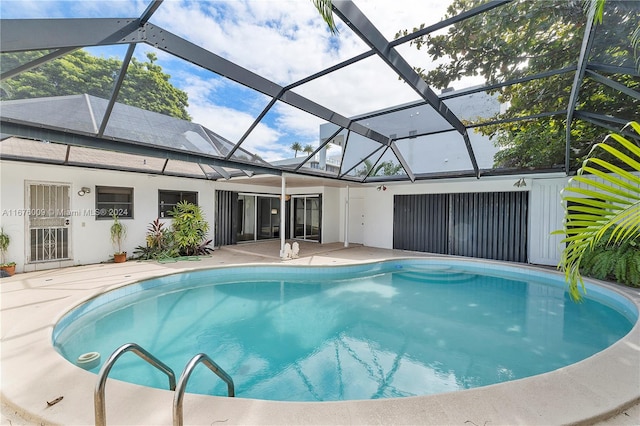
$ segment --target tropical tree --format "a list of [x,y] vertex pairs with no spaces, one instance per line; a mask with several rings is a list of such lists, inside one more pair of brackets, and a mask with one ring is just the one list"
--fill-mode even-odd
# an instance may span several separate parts
[[[415,47],[425,51],[431,62],[440,64],[431,70],[416,69],[430,86],[443,89],[463,77],[483,77],[488,84],[499,83],[574,66],[583,40],[586,17],[578,2],[556,1],[512,2],[449,26],[447,33],[420,37],[411,42]],[[566,113],[559,113],[550,117],[479,127],[478,131],[490,137],[500,149],[494,160],[494,167],[546,168],[565,164]],[[507,110],[494,118],[510,119],[567,109],[574,76],[573,72],[565,72],[493,90]],[[616,17],[615,25],[608,25],[598,32],[590,60],[613,65],[624,65],[634,54],[630,38],[637,24],[637,6],[632,2],[607,2],[607,17]],[[580,88],[577,109],[605,113],[615,112],[615,116],[626,121],[637,120],[640,107],[640,100],[605,86],[587,76]],[[577,169],[593,145],[605,137],[607,130],[583,120],[574,120],[571,127],[572,168]],[[450,18],[482,4],[485,0],[454,0],[447,10],[445,18]],[[640,78],[636,75],[607,73],[607,77],[635,91],[640,90]],[[409,30],[402,30],[396,36],[408,35]]]
[[387,161],[382,163],[383,165],[383,175],[388,176],[393,176],[398,174],[402,172],[403,168],[401,164],[397,163],[393,163],[392,161]]
[[402,166],[399,164],[395,164],[391,161],[387,161],[381,162],[374,166],[374,164],[371,160],[367,159],[362,162],[362,167],[356,171],[356,175],[365,177],[368,176],[379,176],[377,175],[392,176],[398,174],[402,170]]
[[[583,0],[583,8],[587,16],[593,16],[593,20],[594,24],[601,24],[603,23],[606,0]],[[636,66],[640,74],[640,21],[638,21],[636,27],[631,36],[631,46],[633,47],[636,60]]]
[[294,150],[295,154],[295,157],[297,157],[297,153],[300,151],[304,150],[303,149],[302,145],[298,142],[296,142],[291,145],[290,149]]
[[[4,100],[87,94],[106,99],[110,97],[118,74],[122,66],[122,61],[116,58],[106,58],[93,56],[84,50],[78,50],[54,60],[44,63],[38,67],[21,73],[4,81],[1,93]],[[163,72],[162,67],[156,64],[157,56],[149,52],[145,62],[132,58],[118,96],[118,102],[186,120],[192,119],[187,112],[188,102],[188,94],[169,83],[171,76]],[[19,52],[17,53],[3,53],[1,67],[3,72],[39,57],[42,52]]]
[[315,150],[315,149],[312,145],[308,144],[303,148],[303,152],[307,154],[310,154],[314,152]]
[[382,169],[383,165],[379,163],[374,169],[374,164],[371,160],[367,159],[362,163],[362,168],[357,169],[356,171],[356,175],[365,177],[370,175],[374,176]]
[[[555,233],[566,235],[562,242],[567,244],[562,254],[559,268],[564,271],[572,298],[578,301],[581,297],[579,288],[585,289],[581,273],[581,266],[584,256],[606,238],[605,243],[609,245],[620,245],[630,242],[635,245],[640,235],[640,145],[621,134],[612,133],[603,142],[595,145],[575,177],[571,179],[562,196],[565,209],[564,229]],[[623,131],[628,128],[636,140],[640,141],[640,124],[632,121]],[[621,266],[632,276],[640,277],[640,263]],[[608,161],[605,157],[613,159]]]

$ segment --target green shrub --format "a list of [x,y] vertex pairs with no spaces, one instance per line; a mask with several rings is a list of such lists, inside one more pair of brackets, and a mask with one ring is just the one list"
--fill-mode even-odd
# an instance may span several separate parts
[[147,229],[146,240],[146,245],[136,247],[133,252],[135,258],[147,260],[150,259],[159,259],[175,257],[179,257],[179,252],[174,243],[173,242],[173,232],[163,226],[166,225],[157,218],[151,223]]
[[207,254],[213,250],[208,246],[213,240],[206,240],[206,235],[209,229],[209,224],[204,218],[201,208],[195,204],[184,201],[179,203],[168,213],[173,219],[172,224],[173,240],[181,255],[188,256],[203,254]]
[[195,204],[184,201],[179,203],[168,213],[172,220],[171,229],[167,229],[164,223],[158,218],[151,222],[147,230],[145,246],[139,246],[134,249],[134,256],[138,259],[161,259],[208,254],[214,250],[209,245],[213,240],[206,240],[206,235],[209,229],[209,224],[204,218],[201,208]]
[[[604,243],[596,245],[593,249],[586,249],[582,262],[581,269],[583,274],[597,279],[614,281],[632,287],[640,287],[640,238],[630,239],[619,244],[613,243],[608,244]],[[603,241],[609,240],[604,237]]]

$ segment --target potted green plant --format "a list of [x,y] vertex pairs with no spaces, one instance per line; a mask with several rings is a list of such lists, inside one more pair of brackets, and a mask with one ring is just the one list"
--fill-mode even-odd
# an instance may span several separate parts
[[0,228],[0,250],[1,260],[0,269],[6,271],[10,276],[15,274],[15,268],[16,262],[6,262],[6,253],[10,244],[11,239],[10,239],[9,235],[4,232],[3,228]]
[[125,239],[127,230],[125,225],[120,221],[117,215],[113,215],[113,223],[110,229],[110,234],[112,243],[117,247],[117,251],[114,254],[114,263],[121,263],[126,261],[126,252],[122,251],[122,243]]

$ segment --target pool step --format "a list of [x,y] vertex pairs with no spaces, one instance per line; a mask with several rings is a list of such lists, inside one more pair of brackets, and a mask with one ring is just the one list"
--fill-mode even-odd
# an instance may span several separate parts
[[465,272],[451,272],[448,268],[419,268],[403,269],[394,273],[394,275],[410,281],[429,283],[455,283],[471,281],[477,277],[477,274]]

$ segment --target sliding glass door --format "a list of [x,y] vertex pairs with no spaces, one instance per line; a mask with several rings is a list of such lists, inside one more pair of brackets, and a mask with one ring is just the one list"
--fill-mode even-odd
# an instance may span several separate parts
[[255,207],[256,196],[239,194],[238,197],[237,222],[238,224],[237,241],[254,241],[256,238],[256,205]]
[[280,219],[280,201],[278,198],[270,197],[257,197],[258,201],[258,212],[257,219],[258,239],[270,239],[279,237]]
[[[275,195],[242,194],[238,194],[237,211],[234,215],[237,223],[237,242],[254,241],[280,238],[280,227],[281,213],[280,198]],[[321,195],[316,194],[312,195],[300,195],[294,196],[286,202],[285,208],[286,238],[292,238],[311,241],[321,241]],[[293,232],[289,231],[292,224]]]
[[314,195],[312,196],[294,196],[294,238],[299,239],[315,241],[320,241],[321,207],[321,199],[320,195]]
[[280,199],[275,196],[265,196],[250,194],[238,194],[237,225],[237,241],[251,241],[280,238]]

